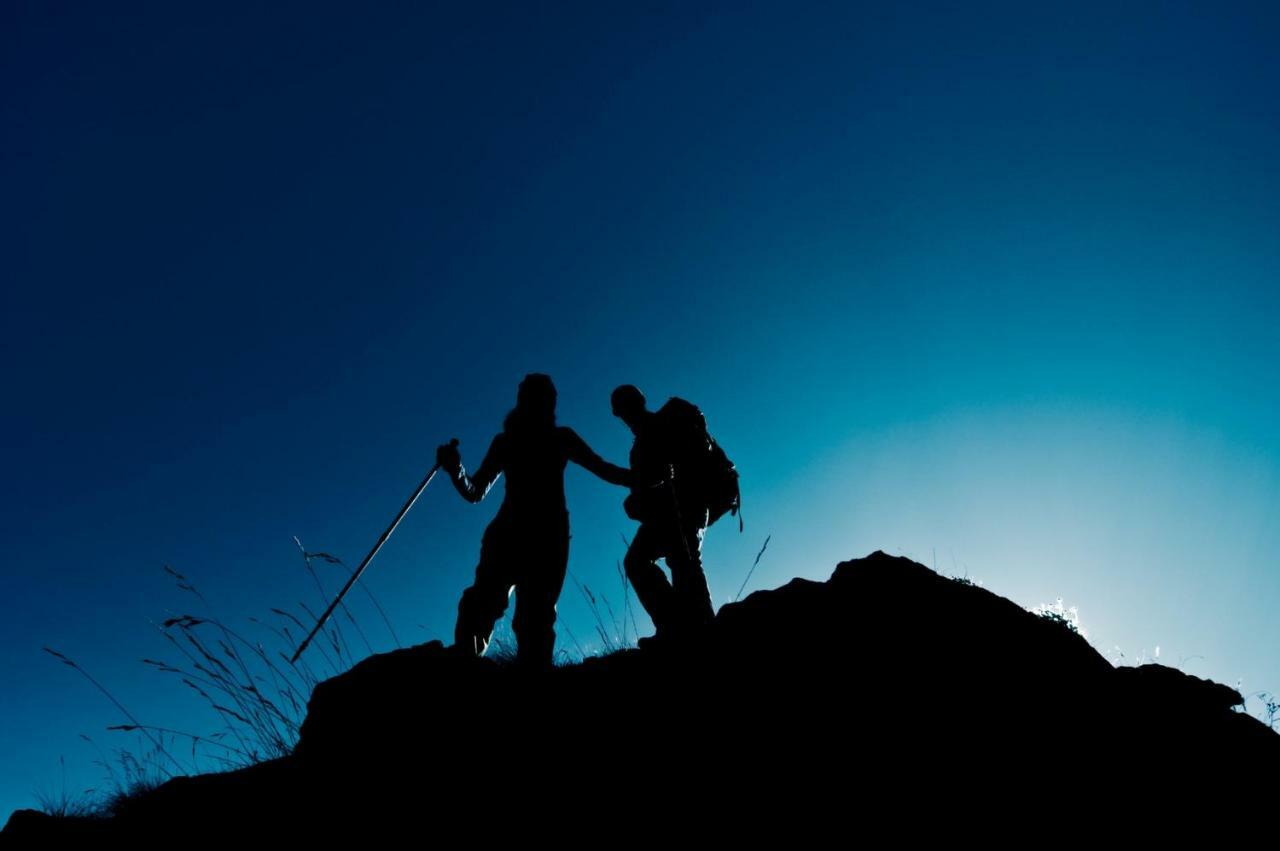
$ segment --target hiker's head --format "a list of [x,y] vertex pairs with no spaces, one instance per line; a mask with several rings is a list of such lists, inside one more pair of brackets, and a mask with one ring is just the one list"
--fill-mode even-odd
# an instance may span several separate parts
[[645,397],[637,387],[628,384],[617,387],[611,395],[611,405],[613,414],[622,420],[633,429],[640,423],[647,412]]
[[516,405],[509,413],[504,423],[504,430],[509,431],[525,431],[554,428],[555,424],[555,409],[557,394],[550,376],[539,373],[529,373],[521,382],[518,389]]

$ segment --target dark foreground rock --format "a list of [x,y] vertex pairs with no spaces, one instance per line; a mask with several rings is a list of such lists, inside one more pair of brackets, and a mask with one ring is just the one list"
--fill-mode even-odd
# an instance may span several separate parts
[[1235,708],[1242,700],[1234,690],[1158,665],[1116,669],[1075,632],[981,588],[943,578],[915,562],[878,553],[839,565],[827,583],[798,580],[723,607],[710,634],[697,644],[629,651],[546,672],[527,672],[487,660],[457,658],[436,642],[372,657],[315,689],[294,755],[239,771],[174,780],[127,802],[109,821],[54,819],[24,810],[11,817],[3,838],[151,836],[176,842],[215,835],[246,838],[266,834],[312,839],[370,831],[452,844],[526,838],[616,841],[617,837],[709,835],[726,824],[801,841],[810,832],[845,828],[847,820],[906,813],[902,827],[926,827],[939,802],[987,808],[1008,818],[1058,818],[1090,808],[1137,814],[1139,801],[1219,809],[1274,797],[1274,771],[1280,764],[1280,736]]

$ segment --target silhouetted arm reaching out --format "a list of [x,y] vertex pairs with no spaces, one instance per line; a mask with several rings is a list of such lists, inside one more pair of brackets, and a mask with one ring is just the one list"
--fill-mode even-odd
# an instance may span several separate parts
[[567,457],[606,482],[625,487],[630,487],[632,483],[632,471],[607,462],[594,452],[576,432],[569,428],[561,427],[565,442]]
[[480,466],[474,475],[468,475],[461,463],[460,455],[455,447],[447,445],[440,447],[437,451],[437,459],[443,469],[448,472],[456,490],[466,500],[471,503],[479,503],[485,496],[503,470],[502,455],[503,437],[500,433],[494,438]]

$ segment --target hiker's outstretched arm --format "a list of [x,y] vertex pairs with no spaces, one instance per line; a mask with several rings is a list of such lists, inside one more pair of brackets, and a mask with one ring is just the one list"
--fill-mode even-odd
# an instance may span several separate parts
[[577,433],[567,427],[563,429],[566,445],[567,457],[606,482],[625,487],[631,487],[633,478],[630,470],[617,466],[606,461],[594,452]]
[[442,467],[448,472],[456,490],[466,500],[471,503],[479,503],[486,495],[502,471],[502,436],[498,435],[494,438],[480,466],[474,475],[468,475],[455,448],[449,453],[440,454],[447,448],[442,446],[437,455]]

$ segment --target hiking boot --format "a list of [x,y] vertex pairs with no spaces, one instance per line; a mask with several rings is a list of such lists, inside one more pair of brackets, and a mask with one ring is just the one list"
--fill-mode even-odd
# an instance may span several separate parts
[[641,638],[637,640],[637,648],[641,650],[660,651],[667,649],[678,643],[674,636],[669,632],[661,632],[654,635]]
[[679,628],[671,627],[658,631],[655,635],[639,639],[637,643],[637,648],[666,651],[675,648],[685,648],[702,643],[709,633],[709,625],[699,625],[695,627],[686,626]]

